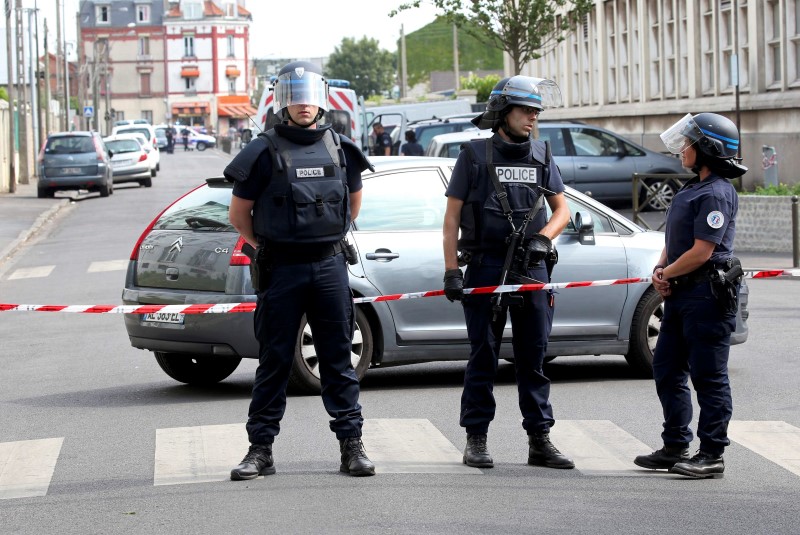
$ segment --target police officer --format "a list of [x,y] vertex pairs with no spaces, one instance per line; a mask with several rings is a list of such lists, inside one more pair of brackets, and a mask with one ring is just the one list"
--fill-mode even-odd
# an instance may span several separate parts
[[379,122],[373,123],[373,132],[375,136],[375,143],[373,147],[373,155],[382,156],[392,156],[392,140],[390,135],[385,132],[385,127]]
[[[653,453],[636,457],[633,463],[649,469],[667,469],[671,472],[697,478],[721,477],[724,471],[723,451],[728,444],[727,429],[732,413],[731,389],[727,370],[731,332],[735,329],[739,277],[741,266],[733,256],[733,248],[738,200],[737,193],[728,180],[743,175],[748,169],[738,163],[739,131],[729,119],[715,113],[702,113],[695,115],[688,114],[660,136],[671,153],[680,154],[682,165],[697,175],[686,183],[675,196],[667,213],[665,246],[652,277],[653,286],[664,298],[664,314],[654,355],[653,374],[664,417],[662,436],[664,446]],[[697,434],[701,442],[697,454],[689,458],[689,445],[693,438],[689,425],[692,419],[692,399],[687,384],[690,377],[700,410]]]
[[[560,173],[545,143],[530,139],[538,114],[545,108],[561,105],[561,93],[554,81],[525,76],[515,76],[501,80],[492,90],[485,112],[472,120],[480,129],[492,129],[494,135],[489,139],[474,140],[463,145],[446,192],[447,204],[443,232],[445,269],[444,290],[448,299],[462,301],[471,349],[466,371],[461,401],[460,424],[468,434],[462,462],[470,466],[488,468],[494,465],[487,446],[487,433],[496,409],[493,388],[507,309],[511,316],[512,342],[522,424],[529,437],[528,464],[559,468],[574,468],[574,462],[559,452],[549,439],[549,431],[555,422],[549,398],[550,382],[542,370],[553,315],[554,297],[552,292],[529,292],[519,295],[463,295],[463,287],[482,287],[508,282],[549,282],[549,267],[556,261],[552,241],[565,229],[570,217]],[[466,276],[459,268],[458,250],[466,264]],[[543,204],[546,199],[553,215],[548,222]],[[513,267],[513,276],[506,278],[509,268]]]
[[250,245],[257,248],[257,305],[253,322],[260,349],[247,426],[250,448],[243,461],[230,472],[232,480],[242,480],[275,473],[271,448],[286,407],[286,388],[294,356],[301,317],[306,314],[319,360],[323,403],[331,418],[330,427],[340,441],[341,461],[340,470],[354,476],[372,476],[375,472],[361,441],[363,420],[359,401],[359,383],[351,363],[351,348],[354,325],[354,312],[342,240],[359,211],[361,200],[361,171],[372,167],[352,141],[317,123],[328,109],[328,85],[318,66],[301,60],[282,67],[274,84],[274,113],[283,121],[245,146],[224,171],[225,176],[235,181],[229,215],[231,223]]

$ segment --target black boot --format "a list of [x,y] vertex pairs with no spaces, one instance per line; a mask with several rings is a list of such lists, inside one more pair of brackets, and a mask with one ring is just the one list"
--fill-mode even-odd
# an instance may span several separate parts
[[371,476],[375,475],[375,466],[369,459],[366,454],[363,444],[360,437],[353,437],[340,440],[341,461],[340,472],[348,473],[352,476]]
[[471,467],[486,468],[493,468],[493,460],[488,451],[487,444],[487,434],[479,435],[467,435],[467,443],[464,452],[463,459],[463,463]]
[[676,463],[689,460],[689,451],[688,446],[680,445],[671,446],[666,445],[650,454],[637,456],[634,460],[634,464],[641,467],[655,470],[660,469],[668,470],[673,467]]
[[551,442],[549,438],[549,433],[537,433],[529,435],[529,451],[528,464],[562,469],[573,469],[575,466],[573,461],[561,453]]
[[268,475],[275,474],[276,471],[273,464],[272,448],[272,444],[251,444],[248,452],[240,464],[231,470],[231,480],[248,480],[253,479],[260,475]]
[[723,477],[724,467],[724,460],[722,455],[715,455],[698,450],[697,454],[690,459],[677,463],[669,469],[669,472],[695,478],[714,478]]

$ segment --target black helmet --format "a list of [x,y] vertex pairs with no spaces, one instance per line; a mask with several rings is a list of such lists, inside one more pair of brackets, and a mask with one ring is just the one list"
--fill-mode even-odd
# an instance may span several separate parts
[[735,178],[745,173],[747,169],[736,161],[739,150],[740,136],[737,128],[733,122],[722,115],[707,112],[694,115],[688,114],[665,131],[660,136],[667,148],[674,154],[679,154],[689,146],[694,145],[698,153],[696,169],[705,165],[721,176],[728,178]]
[[283,120],[288,120],[288,114],[284,111],[289,105],[304,104],[319,106],[319,113],[316,120],[320,119],[329,106],[328,98],[329,94],[327,82],[318,66],[312,63],[304,61],[296,61],[285,65],[280,71],[273,84],[273,113]]
[[556,107],[561,105],[561,93],[557,84],[551,80],[518,75],[500,80],[493,89],[488,100],[485,112],[472,120],[473,124],[482,129],[489,129],[496,130],[503,118],[508,112],[511,106],[528,106],[541,110],[548,108]]

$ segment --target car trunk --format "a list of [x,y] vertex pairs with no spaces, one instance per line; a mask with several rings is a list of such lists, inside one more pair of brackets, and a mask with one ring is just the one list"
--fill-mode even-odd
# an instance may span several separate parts
[[94,151],[90,153],[79,153],[49,154],[44,157],[44,168],[46,177],[85,176],[92,176],[98,174],[98,164],[97,155]]

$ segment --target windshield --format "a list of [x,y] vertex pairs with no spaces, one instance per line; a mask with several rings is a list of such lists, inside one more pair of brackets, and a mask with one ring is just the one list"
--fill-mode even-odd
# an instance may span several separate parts
[[87,136],[66,136],[62,137],[52,137],[48,141],[44,152],[54,154],[70,154],[95,152],[95,147],[91,138]]

